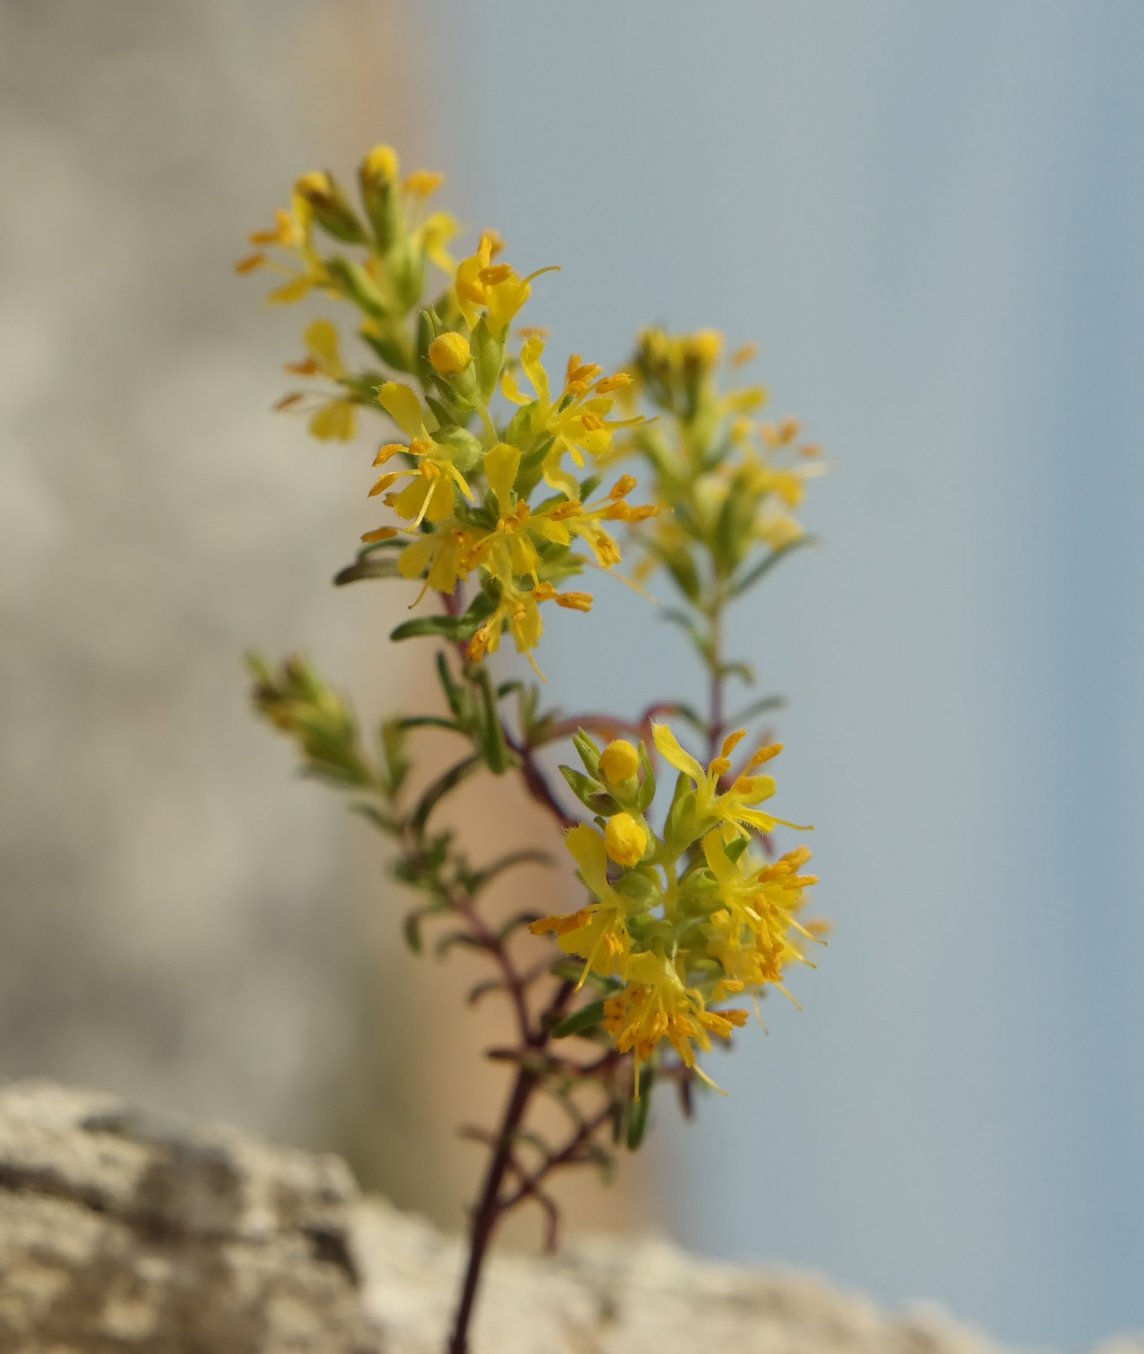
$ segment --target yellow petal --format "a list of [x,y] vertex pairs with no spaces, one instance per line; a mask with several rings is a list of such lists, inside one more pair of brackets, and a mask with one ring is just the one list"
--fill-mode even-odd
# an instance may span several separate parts
[[416,437],[421,430],[422,418],[422,408],[412,388],[396,382],[387,382],[378,391],[378,401],[402,431],[411,437]]
[[720,883],[727,883],[737,877],[736,867],[728,858],[724,849],[721,832],[716,829],[704,835],[702,842],[703,850],[709,867]]
[[356,414],[354,402],[347,400],[334,400],[322,406],[311,416],[308,426],[312,435],[319,440],[349,440],[353,437],[356,425]]
[[606,879],[607,855],[603,835],[587,824],[581,824],[572,828],[565,837],[565,845],[576,862],[584,882],[597,899],[610,898],[614,892]]
[[270,292],[266,298],[268,304],[290,304],[298,301],[305,297],[311,289],[313,284],[309,276],[300,274],[288,282]]
[[312,322],[304,332],[303,339],[306,346],[318,361],[320,370],[329,377],[337,379],[345,375],[345,369],[340,358],[338,336],[335,326],[329,320],[319,319]]
[[550,402],[549,386],[546,372],[540,361],[544,348],[544,340],[538,336],[533,335],[526,339],[521,351],[521,365],[527,375],[543,406],[547,406]]
[[502,376],[500,384],[501,394],[510,402],[521,406],[530,403],[530,398],[522,393],[511,370],[506,370]]
[[512,505],[512,490],[520,464],[521,454],[519,449],[509,444],[502,442],[493,447],[485,456],[484,467],[489,486],[496,498],[499,510],[502,515],[509,513]]
[[673,767],[689,776],[698,785],[705,781],[706,774],[702,766],[681,747],[670,728],[665,724],[653,724],[652,729],[654,743],[660,755]]

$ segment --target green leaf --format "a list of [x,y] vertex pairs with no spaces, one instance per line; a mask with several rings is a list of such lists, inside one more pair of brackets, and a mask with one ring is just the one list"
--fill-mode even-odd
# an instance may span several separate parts
[[459,733],[463,731],[458,723],[443,717],[425,715],[427,716],[411,716],[399,718],[396,722],[401,729],[408,730],[427,727],[438,728]]
[[410,826],[416,836],[420,836],[424,831],[428,818],[435,808],[446,796],[479,768],[481,760],[478,756],[472,755],[457,763],[434,782],[422,795],[410,819]]
[[756,584],[782,560],[801,548],[818,543],[817,538],[809,535],[804,535],[771,553],[730,584],[729,597],[736,597]]
[[435,946],[435,953],[438,957],[442,957],[450,950],[458,946],[471,949],[482,949],[487,948],[484,944],[469,933],[461,931],[457,931],[449,934],[439,940]]
[[390,640],[397,641],[409,638],[427,636],[436,636],[455,641],[461,638],[460,631],[461,618],[444,615],[433,615],[411,619],[397,626],[390,634]]
[[350,811],[368,820],[388,835],[392,835],[396,830],[396,822],[381,812],[376,806],[365,803],[356,803],[350,806]]
[[646,1132],[649,1117],[652,1091],[654,1083],[654,1065],[648,1065],[641,1076],[640,1099],[629,1101],[627,1123],[626,1145],[629,1151],[636,1151],[641,1144]]
[[780,696],[768,696],[756,700],[727,718],[725,722],[731,728],[744,726],[757,716],[785,707],[786,699]]
[[604,1015],[605,999],[601,998],[583,1006],[563,1019],[552,1031],[552,1037],[559,1039],[580,1033],[600,1023]]
[[501,874],[519,865],[526,864],[552,865],[554,859],[548,852],[533,848],[525,848],[507,854],[475,872],[471,878],[469,892],[474,895],[487,886]]
[[336,586],[343,586],[353,582],[376,578],[393,578],[400,577],[397,566],[397,560],[389,555],[379,558],[361,558],[340,570],[334,577],[333,581]]

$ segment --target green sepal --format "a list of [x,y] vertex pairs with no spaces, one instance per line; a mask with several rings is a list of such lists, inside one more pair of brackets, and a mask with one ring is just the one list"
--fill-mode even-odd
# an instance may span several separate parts
[[486,316],[482,315],[471,334],[470,347],[478,387],[486,402],[491,398],[496,389],[504,361],[504,338],[495,338],[489,330]]
[[687,551],[673,551],[661,554],[661,558],[679,589],[690,602],[698,606],[700,598],[700,580],[693,560]]
[[599,764],[600,750],[588,733],[581,729],[572,737],[572,742],[578,753],[589,776],[599,781]]
[[594,813],[610,815],[620,812],[620,806],[611,796],[601,789],[597,782],[573,768],[561,765],[559,770],[577,798]]
[[374,352],[384,362],[401,373],[408,373],[410,369],[408,352],[403,336],[399,337],[387,333],[375,334],[359,329],[359,336]]
[[653,802],[656,790],[656,777],[648,756],[645,744],[641,738],[638,747],[640,764],[642,776],[636,799],[636,806],[640,813],[645,813]]
[[[385,319],[387,312],[383,298],[372,278],[362,265],[353,260],[337,256],[322,260],[325,269],[351,301],[367,314],[377,320]],[[403,358],[401,369],[405,369],[406,363]],[[385,361],[390,359],[381,353]]]

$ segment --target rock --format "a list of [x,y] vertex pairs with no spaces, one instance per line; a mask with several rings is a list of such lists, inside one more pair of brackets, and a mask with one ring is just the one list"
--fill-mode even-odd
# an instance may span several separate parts
[[[442,1354],[462,1260],[460,1242],[378,1200],[361,1200],[341,1161],[262,1145],[243,1134],[130,1107],[112,1096],[29,1082],[0,1090],[0,1354],[288,1354]],[[555,1260],[502,1252],[490,1265],[476,1320],[472,1354],[677,1354],[734,1349],[738,1354],[1001,1354],[998,1345],[929,1308],[891,1314],[808,1275],[765,1273],[695,1259],[659,1239],[577,1241]],[[1144,1340],[1119,1339],[1095,1354],[1144,1354]]]
[[32,1082],[0,1090],[0,1351],[8,1354],[98,1354],[130,1350],[158,1354],[275,1354],[306,1350],[332,1354],[374,1354],[384,1348],[364,1315],[347,1239],[349,1211],[357,1191],[341,1161],[268,1147],[235,1132],[132,1108],[114,1097]]

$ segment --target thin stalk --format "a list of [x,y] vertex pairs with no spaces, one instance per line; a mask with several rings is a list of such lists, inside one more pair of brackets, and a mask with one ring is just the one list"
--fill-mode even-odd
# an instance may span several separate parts
[[[478,1201],[473,1212],[469,1238],[469,1253],[453,1328],[447,1348],[449,1354],[469,1354],[468,1335],[483,1268],[495,1230],[504,1212],[519,1200],[510,1196],[507,1200],[502,1194],[506,1175],[514,1169],[513,1141],[526,1113],[539,1079],[535,1071],[521,1064],[516,1074],[496,1137],[496,1146],[487,1168]],[[526,1040],[527,1047],[536,1051],[543,1051],[550,1038],[550,1031],[574,991],[573,984],[565,980],[556,992],[548,1008]]]

